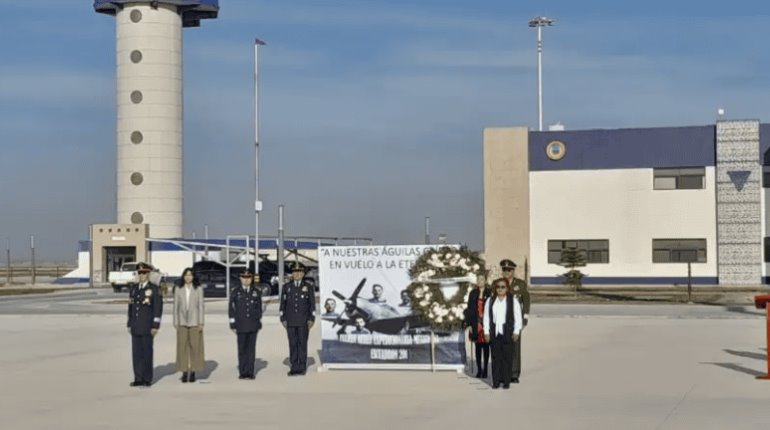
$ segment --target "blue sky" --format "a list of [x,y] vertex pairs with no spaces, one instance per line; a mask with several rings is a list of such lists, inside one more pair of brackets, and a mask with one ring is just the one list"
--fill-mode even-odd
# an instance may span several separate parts
[[[185,232],[188,237],[208,222],[212,236],[252,232],[253,96],[253,37],[260,37],[269,43],[261,52],[261,194],[264,202],[262,233],[275,234],[278,203],[286,205],[287,235],[373,236],[380,244],[421,242],[424,216],[431,216],[433,233],[446,232],[450,241],[483,247],[481,137],[484,126],[536,125],[536,78],[535,35],[526,22],[534,15],[549,15],[558,23],[544,32],[545,123],[561,122],[571,129],[713,124],[717,107],[725,107],[728,117],[770,119],[770,8],[765,1],[649,1],[641,2],[552,0],[409,1],[403,0],[308,1],[222,0],[220,18],[185,31]],[[0,150],[0,240],[9,236],[15,258],[25,258],[29,234],[35,234],[40,259],[74,260],[76,240],[86,238],[88,224],[115,220],[115,69],[114,18],[94,13],[91,0],[0,0]]]

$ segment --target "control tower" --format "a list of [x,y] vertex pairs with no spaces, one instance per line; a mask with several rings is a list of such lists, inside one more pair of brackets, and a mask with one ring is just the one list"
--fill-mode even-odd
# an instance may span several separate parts
[[116,17],[117,98],[117,224],[149,224],[149,234],[156,238],[179,238],[183,236],[183,163],[182,159],[183,129],[182,32],[183,27],[198,27],[202,19],[216,18],[219,10],[219,0],[167,0],[153,1],[131,0],[94,0],[95,11]]

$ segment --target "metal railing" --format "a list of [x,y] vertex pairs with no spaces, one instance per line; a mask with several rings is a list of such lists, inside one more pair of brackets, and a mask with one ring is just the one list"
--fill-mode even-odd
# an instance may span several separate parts
[[33,284],[38,277],[49,278],[58,278],[76,269],[76,266],[66,265],[44,266],[19,265],[11,266],[0,266],[0,284],[10,284],[14,282],[14,279],[20,280],[22,279],[27,280],[31,279]]

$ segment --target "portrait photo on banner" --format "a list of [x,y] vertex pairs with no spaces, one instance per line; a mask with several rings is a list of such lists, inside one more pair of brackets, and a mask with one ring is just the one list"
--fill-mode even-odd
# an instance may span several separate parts
[[[319,248],[319,267],[320,289],[319,312],[322,342],[321,360],[325,363],[378,364],[431,364],[431,328],[414,316],[407,288],[411,282],[409,271],[415,261],[431,246],[427,245],[384,245],[380,246],[340,246]],[[459,331],[435,333],[437,363],[452,364],[462,363],[464,358],[464,339]]]

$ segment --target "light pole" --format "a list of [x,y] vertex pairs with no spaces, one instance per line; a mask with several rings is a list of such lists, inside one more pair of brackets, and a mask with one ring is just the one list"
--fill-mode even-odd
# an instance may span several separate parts
[[254,101],[255,105],[255,228],[254,251],[254,277],[258,276],[259,266],[259,215],[262,208],[262,203],[259,198],[259,108],[259,47],[265,45],[265,42],[255,37],[254,49],[255,57],[254,69],[255,99]]
[[549,18],[540,16],[534,18],[529,21],[529,27],[537,28],[537,45],[538,67],[538,109],[539,131],[543,131],[542,86],[542,27],[551,26],[554,24],[554,20]]

